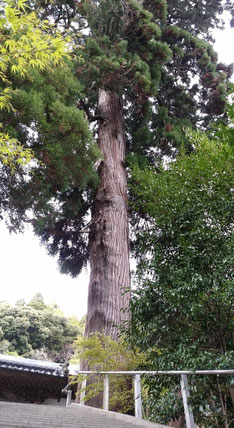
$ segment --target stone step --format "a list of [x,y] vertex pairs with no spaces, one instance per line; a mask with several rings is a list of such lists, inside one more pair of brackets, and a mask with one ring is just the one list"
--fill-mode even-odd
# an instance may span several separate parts
[[73,404],[68,408],[59,406],[27,404],[18,403],[0,402],[0,427],[3,428],[59,428],[132,428],[136,427],[155,428],[170,428],[163,425],[156,424],[149,422],[140,420],[131,416],[122,415],[117,413],[96,409],[90,407]]

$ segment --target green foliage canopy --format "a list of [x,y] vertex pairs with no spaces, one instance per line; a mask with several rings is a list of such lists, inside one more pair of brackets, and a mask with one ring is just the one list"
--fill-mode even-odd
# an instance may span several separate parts
[[[133,189],[136,196],[135,208],[145,219],[145,223],[139,222],[136,240],[136,255],[138,259],[137,288],[133,293],[131,304],[132,318],[129,332],[131,343],[150,352],[149,365],[155,370],[185,370],[230,368],[233,362],[234,351],[233,332],[233,251],[234,247],[233,230],[233,185],[234,181],[233,166],[234,156],[233,149],[226,141],[214,140],[210,141],[204,134],[195,134],[188,132],[187,136],[194,146],[194,151],[189,155],[182,150],[176,161],[169,164],[167,169],[163,164],[157,174],[153,169],[141,170],[137,167],[133,169]],[[218,410],[223,405],[228,416],[231,420],[231,400],[228,394],[231,379],[199,378],[191,378],[192,400],[195,412],[196,420],[206,427],[214,427],[217,421],[223,421]],[[175,392],[180,386],[170,378],[159,378],[151,382],[153,414],[160,414],[162,422],[168,422],[183,412],[180,401]]]
[[224,113],[226,98],[226,84],[231,74],[231,67],[218,63],[217,56],[210,44],[210,31],[215,25],[224,10],[231,10],[231,1],[202,1],[198,3],[191,0],[185,0],[179,5],[173,1],[157,0],[104,0],[100,2],[83,0],[79,2],[62,0],[54,2],[30,2],[31,9],[37,8],[40,18],[52,20],[69,34],[72,40],[73,58],[65,72],[58,67],[53,74],[34,69],[24,78],[10,74],[12,85],[12,105],[15,110],[14,114],[4,111],[0,115],[9,136],[18,139],[24,147],[31,148],[38,162],[26,177],[18,167],[16,177],[11,178],[6,167],[1,170],[2,191],[1,206],[2,211],[8,211],[12,228],[17,229],[27,218],[27,210],[30,206],[30,218],[37,233],[52,255],[58,254],[61,271],[76,276],[88,260],[88,242],[86,230],[97,182],[98,171],[96,162],[101,160],[95,145],[100,117],[98,113],[98,93],[100,88],[116,92],[125,100],[124,116],[126,128],[127,163],[136,162],[140,165],[153,164],[165,154],[173,156],[181,145],[188,143],[183,130],[186,125],[193,128],[207,125],[213,117],[220,117]]
[[[61,63],[64,58],[68,56],[67,45],[69,39],[64,39],[58,31],[46,22],[41,22],[34,11],[29,10],[27,0],[5,0],[1,2],[0,11],[0,110],[6,110],[10,112],[14,109],[11,100],[12,81],[11,73],[23,77],[29,73],[31,68],[39,68],[40,70],[49,69]],[[33,156],[33,152],[27,148],[23,148],[17,140],[0,128],[0,161],[9,166],[12,172],[14,172],[17,164],[23,165],[29,163]]]
[[0,348],[0,352],[5,353],[15,353],[21,356],[42,359],[62,360],[70,358],[73,354],[74,350],[72,344],[77,337],[83,333],[78,320],[65,318],[57,306],[47,306],[44,302],[40,292],[27,304],[22,300],[17,302],[15,306],[12,306],[6,302],[0,302],[0,337],[1,343]]
[[234,145],[234,85],[233,83],[229,83],[229,88],[230,88],[229,92],[230,100],[226,107],[226,113],[228,118],[228,122],[227,124],[223,123],[220,123],[218,127],[216,128],[216,132],[215,134],[217,138],[228,143],[229,145],[233,147]]
[[[105,334],[92,334],[89,338],[79,338],[75,342],[75,349],[76,353],[74,357],[87,362],[89,366],[89,370],[100,371],[128,371],[135,370],[145,362],[145,354],[142,352],[133,352],[121,337],[119,341],[115,341]],[[110,395],[109,406],[110,410],[126,413],[133,410],[134,405],[133,400],[132,376],[126,379],[126,376],[116,376],[114,375],[109,377],[110,385],[109,391]],[[85,389],[85,400],[89,400],[92,396],[93,398],[103,391],[103,378],[96,376],[92,383],[87,385]],[[77,380],[78,383],[83,382],[84,378],[81,374]]]

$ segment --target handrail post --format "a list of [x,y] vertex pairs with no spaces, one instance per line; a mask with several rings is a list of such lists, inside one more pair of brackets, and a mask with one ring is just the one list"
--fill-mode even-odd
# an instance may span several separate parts
[[66,395],[67,393],[66,403],[66,407],[69,407],[71,403],[72,395],[72,390],[67,390]]
[[103,409],[107,411],[109,410],[109,376],[106,374],[105,373],[104,380],[104,385],[103,402]]
[[87,382],[87,381],[86,377],[82,382],[80,396],[80,404],[83,405],[85,404],[85,390]]
[[195,428],[195,424],[193,414],[192,409],[188,401],[190,396],[190,393],[188,383],[187,375],[181,375],[181,391],[183,400],[185,417],[186,421],[186,427],[189,428]]
[[141,392],[141,388],[140,375],[138,374],[136,374],[134,378],[134,386],[135,404],[135,417],[142,419],[142,407]]

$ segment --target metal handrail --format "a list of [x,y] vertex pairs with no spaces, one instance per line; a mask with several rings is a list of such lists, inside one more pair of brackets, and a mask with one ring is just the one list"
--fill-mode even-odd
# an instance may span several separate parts
[[222,374],[234,374],[234,369],[227,369],[223,370],[194,370],[196,371],[188,370],[181,370],[177,371],[173,370],[169,371],[78,371],[76,375],[73,376],[86,375],[92,375],[94,374],[103,375],[107,374],[112,375],[137,375],[135,374],[144,375],[193,375]]
[[[195,428],[195,424],[192,409],[189,400],[190,394],[187,375],[230,375],[234,374],[234,369],[226,369],[222,370],[197,370],[193,371],[189,370],[181,370],[177,371],[173,370],[167,371],[79,371],[67,385],[63,388],[62,393],[70,394],[68,399],[68,396],[66,406],[68,407],[71,402],[71,396],[69,388],[75,381],[76,378],[80,375],[104,375],[103,409],[108,411],[109,407],[109,375],[133,375],[135,378],[134,385],[135,407],[135,417],[142,419],[142,411],[141,388],[140,375],[147,375],[158,376],[167,375],[180,376],[181,391],[187,428]],[[84,392],[80,403],[84,405]],[[86,385],[85,380],[82,385],[83,390]]]

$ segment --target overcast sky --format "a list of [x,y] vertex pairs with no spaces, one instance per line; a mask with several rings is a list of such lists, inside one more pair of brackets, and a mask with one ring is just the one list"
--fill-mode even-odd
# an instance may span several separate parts
[[[1,272],[0,276],[1,282],[0,300],[6,300],[12,303],[22,298],[28,302],[37,292],[41,292],[47,304],[57,303],[64,312],[65,315],[75,315],[80,319],[86,312],[87,304],[88,272],[82,273],[78,278],[74,279],[66,275],[61,275],[57,267],[56,259],[48,256],[44,247],[40,246],[38,239],[33,236],[33,233],[28,230],[23,234],[9,234],[3,222],[0,225],[0,235],[1,241],[0,250]],[[234,29],[228,28],[227,30],[215,33],[216,41],[215,48],[219,55],[219,60],[228,64],[234,61]]]

